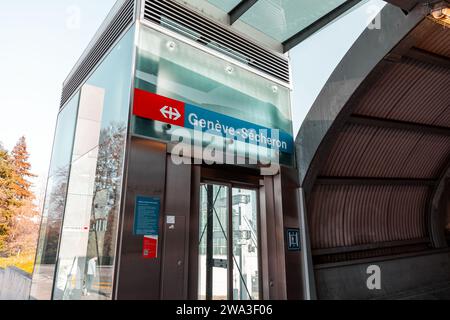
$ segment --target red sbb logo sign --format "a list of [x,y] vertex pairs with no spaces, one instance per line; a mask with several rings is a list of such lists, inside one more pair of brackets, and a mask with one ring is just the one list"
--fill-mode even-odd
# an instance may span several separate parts
[[139,117],[155,120],[179,126],[184,127],[185,119],[185,104],[182,102],[152,93],[136,88],[134,96],[133,114]]

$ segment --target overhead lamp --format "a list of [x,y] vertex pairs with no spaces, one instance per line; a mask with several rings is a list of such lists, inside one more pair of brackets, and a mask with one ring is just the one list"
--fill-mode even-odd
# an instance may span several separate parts
[[431,13],[432,17],[436,19],[441,19],[445,18],[444,10],[442,9],[436,9],[438,10],[433,10]]
[[173,41],[169,41],[166,43],[166,47],[170,50],[168,51],[174,51],[176,48],[176,43]]
[[228,74],[232,74],[234,70],[234,69],[231,65],[227,65],[225,68],[225,70]]
[[437,6],[431,11],[431,15],[437,22],[447,24],[445,25],[450,25],[450,9],[447,3],[445,3],[438,6]]
[[450,17],[450,8],[448,7],[446,8],[444,8],[441,10],[444,15],[448,18]]

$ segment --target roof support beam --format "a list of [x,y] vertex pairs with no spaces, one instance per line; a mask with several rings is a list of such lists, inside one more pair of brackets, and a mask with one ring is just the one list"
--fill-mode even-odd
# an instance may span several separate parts
[[373,243],[344,247],[327,248],[321,249],[316,249],[312,250],[312,254],[316,256],[321,255],[340,254],[345,253],[362,251],[378,249],[385,248],[389,248],[421,244],[425,244],[430,242],[429,238],[418,238],[420,239],[402,240]]
[[286,52],[288,51],[322,28],[362,1],[363,0],[350,0],[345,2],[319,19],[302,30],[290,38],[283,42],[283,51]]
[[349,118],[348,123],[361,125],[381,127],[402,130],[408,130],[426,134],[443,135],[450,136],[450,128],[446,127],[437,126],[424,124],[401,121],[389,119],[353,115]]
[[429,209],[429,230],[431,239],[433,244],[435,248],[442,248],[447,247],[447,242],[445,234],[445,231],[442,227],[442,222],[446,220],[447,208],[448,194],[450,194],[450,155],[446,162],[445,168],[443,168],[442,173],[437,181],[431,197],[431,205]]
[[444,56],[439,55],[422,49],[415,48],[411,48],[404,56],[422,62],[429,64],[435,65],[441,67],[450,69],[450,59]]
[[230,22],[231,26],[233,24],[259,0],[241,0],[241,2],[232,9],[228,14],[230,18]]
[[412,9],[418,5],[428,5],[430,6],[436,3],[443,1],[444,0],[385,0],[385,1],[402,9],[407,11],[411,11]]
[[409,11],[410,11],[416,6],[419,1],[413,0],[384,0],[389,3],[390,3],[395,6],[399,7],[404,10]]
[[430,179],[415,179],[393,178],[383,178],[361,177],[318,177],[316,181],[316,185],[342,185],[365,186],[393,185],[398,186],[434,186],[437,181]]

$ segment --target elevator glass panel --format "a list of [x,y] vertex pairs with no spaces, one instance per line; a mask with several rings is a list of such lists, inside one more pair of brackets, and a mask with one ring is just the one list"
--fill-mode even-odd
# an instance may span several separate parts
[[226,186],[209,184],[205,184],[201,186],[200,228],[199,269],[199,299],[214,300],[224,300],[228,298],[227,284],[228,280],[227,266],[228,256],[228,200],[229,188]]
[[260,285],[258,233],[258,224],[257,195],[256,190],[234,188],[230,185],[208,184],[202,184],[200,194],[199,231],[199,265],[198,298],[202,300],[256,300],[260,298]]
[[233,228],[232,240],[233,248],[233,300],[255,300],[259,299],[259,286],[258,231],[257,208],[256,190],[232,188],[232,210],[233,214],[232,218]]

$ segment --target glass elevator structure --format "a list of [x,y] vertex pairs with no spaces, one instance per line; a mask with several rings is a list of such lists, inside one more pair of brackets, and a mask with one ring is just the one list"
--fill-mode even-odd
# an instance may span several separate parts
[[[287,55],[263,46],[175,1],[129,1],[118,2],[90,45],[65,82],[55,136],[31,295],[33,299],[77,300],[130,299],[217,299],[250,300],[274,298],[301,298],[302,290],[299,248],[286,249],[285,228],[299,230],[297,184],[290,104],[290,69]],[[283,198],[289,188],[291,196]]]

